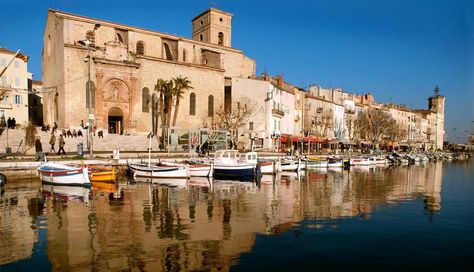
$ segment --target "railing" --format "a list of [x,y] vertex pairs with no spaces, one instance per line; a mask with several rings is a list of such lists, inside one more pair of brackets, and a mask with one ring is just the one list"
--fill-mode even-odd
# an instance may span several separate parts
[[278,115],[282,117],[284,116],[284,111],[280,109],[276,108],[272,109],[272,114],[274,115]]

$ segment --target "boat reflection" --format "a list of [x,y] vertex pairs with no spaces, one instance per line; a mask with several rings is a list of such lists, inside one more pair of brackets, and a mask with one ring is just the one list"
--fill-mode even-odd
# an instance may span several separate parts
[[82,202],[88,204],[90,200],[90,192],[91,194],[90,188],[85,187],[81,186],[74,186],[56,185],[42,184],[42,195],[49,198],[57,199],[65,201],[75,201]]
[[143,183],[148,183],[165,186],[170,187],[186,188],[188,184],[188,180],[183,178],[155,178],[149,177],[135,176],[133,179],[134,182]]

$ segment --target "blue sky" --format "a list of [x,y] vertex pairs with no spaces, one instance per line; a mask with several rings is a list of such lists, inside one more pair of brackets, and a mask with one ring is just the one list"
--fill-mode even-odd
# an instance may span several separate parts
[[341,87],[349,92],[362,93],[372,92],[377,101],[404,104],[411,108],[427,108],[427,97],[433,94],[432,89],[438,84],[442,94],[446,96],[446,132],[450,141],[464,142],[468,131],[474,126],[474,0],[414,0],[410,1],[394,0],[295,0],[291,1],[271,0],[178,0],[171,1],[139,0],[0,0],[4,17],[0,26],[0,46],[15,50],[20,48],[24,53],[30,55],[29,68],[35,79],[41,80],[41,54],[47,9],[51,8],[82,15],[184,36],[191,37],[191,19],[209,7],[214,7],[234,14],[232,40],[233,47],[243,50],[246,55],[256,60],[258,74],[265,71],[273,75],[281,74],[286,81],[302,87],[315,83],[325,87]]

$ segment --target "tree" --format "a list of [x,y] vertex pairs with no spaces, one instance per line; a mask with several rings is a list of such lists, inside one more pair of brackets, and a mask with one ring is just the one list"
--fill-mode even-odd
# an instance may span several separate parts
[[232,107],[231,110],[226,109],[221,105],[216,113],[219,119],[218,122],[219,127],[227,129],[229,131],[231,139],[234,143],[237,143],[238,137],[238,130],[247,125],[249,120],[252,115],[256,112],[257,106],[256,102],[252,101],[247,97],[240,97],[238,101],[232,103]]
[[178,113],[179,112],[180,100],[183,96],[184,92],[189,89],[193,89],[194,88],[190,85],[191,83],[187,77],[183,77],[179,76],[173,79],[174,84],[174,88],[173,93],[176,98],[176,101],[174,115],[172,125],[175,126],[176,124]]
[[373,144],[378,144],[381,140],[382,136],[395,126],[396,126],[396,122],[390,115],[390,114],[380,109],[374,108],[369,108],[361,117],[361,127],[365,132],[367,138],[371,140]]

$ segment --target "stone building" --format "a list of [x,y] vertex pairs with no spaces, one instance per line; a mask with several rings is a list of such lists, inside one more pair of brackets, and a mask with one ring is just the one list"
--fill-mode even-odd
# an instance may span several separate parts
[[[214,110],[222,105],[230,105],[232,94],[232,78],[253,78],[255,74],[255,62],[240,51],[231,47],[231,14],[212,8],[192,19],[193,39],[188,38],[54,10],[49,10],[44,35],[43,62],[43,86],[49,90],[43,97],[45,123],[50,124],[57,122],[60,127],[78,127],[82,120],[87,121],[88,117],[92,117],[97,128],[112,133],[131,133],[150,132],[152,127],[150,101],[157,79],[167,80],[179,76],[188,77],[193,88],[185,93],[180,105],[177,126],[186,129],[194,129],[209,126],[214,122]],[[92,115],[88,114],[88,97],[87,84],[90,76]]]

